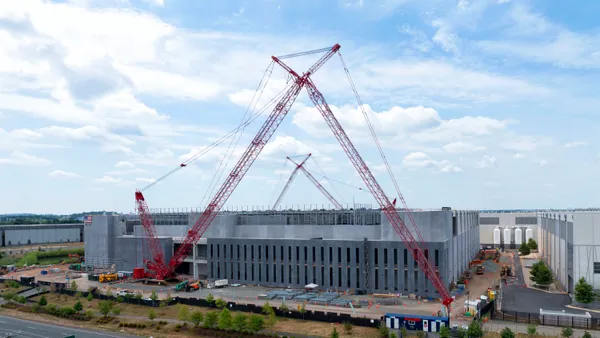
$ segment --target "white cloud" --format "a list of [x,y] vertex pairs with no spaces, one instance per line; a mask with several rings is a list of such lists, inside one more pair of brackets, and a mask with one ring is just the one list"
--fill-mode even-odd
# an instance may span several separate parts
[[526,155],[521,153],[518,153],[514,155],[514,158],[517,159],[522,159],[526,157]]
[[570,148],[586,146],[588,145],[588,143],[584,141],[570,141],[572,142],[568,142],[563,146],[566,148]]
[[458,53],[458,38],[456,34],[452,32],[449,26],[445,24],[442,20],[435,20],[432,22],[432,26],[437,29],[437,30],[433,38],[433,41],[440,45],[446,52]]
[[447,144],[443,147],[446,152],[453,153],[468,153],[482,151],[486,149],[487,148],[482,146],[478,146],[465,142],[459,141]]
[[135,181],[137,182],[148,183],[152,183],[156,181],[155,179],[151,178],[136,178]]
[[402,163],[406,168],[414,170],[417,169],[428,168],[433,169],[437,171],[444,172],[462,172],[462,169],[454,165],[447,160],[437,161],[432,159],[426,154],[422,152],[414,152],[405,156]]
[[544,160],[540,160],[539,162],[539,166],[542,167],[544,167],[548,165],[548,161]]
[[483,158],[476,163],[476,167],[480,169],[490,168],[493,167],[497,167],[496,158],[495,156],[484,155]]
[[118,183],[122,182],[122,179],[120,178],[116,178],[109,176],[104,176],[102,177],[95,180],[95,181],[99,183]]
[[14,151],[7,157],[0,157],[0,165],[4,164],[9,165],[32,166],[39,166],[52,164],[49,160],[32,155],[19,151]]
[[507,149],[516,151],[521,152],[530,152],[535,150],[541,147],[551,145],[553,142],[549,139],[539,137],[535,138],[531,136],[511,136],[510,138],[511,140],[503,143],[502,146]]
[[117,168],[132,168],[136,166],[132,163],[127,161],[120,161],[116,163],[114,167]]
[[59,170],[55,170],[49,173],[48,172],[48,176],[56,178],[77,178],[82,177],[76,173],[70,172]]

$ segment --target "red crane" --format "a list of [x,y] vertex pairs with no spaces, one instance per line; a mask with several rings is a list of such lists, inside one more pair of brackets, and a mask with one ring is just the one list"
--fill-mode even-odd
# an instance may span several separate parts
[[335,207],[337,209],[343,209],[342,205],[321,185],[308,170],[307,171],[304,167],[305,162],[312,156],[309,153],[304,160],[299,164],[294,161],[289,157],[285,158],[290,161],[296,165],[296,168],[292,172],[284,188],[276,201],[273,206],[272,209],[276,210],[280,203],[296,176],[298,171],[301,170],[307,177]]
[[154,222],[144,197],[141,191],[137,190],[135,193],[136,205],[140,218],[142,226],[146,234],[152,256],[153,261],[147,260],[143,261],[146,265],[150,275],[155,278],[161,279],[169,275],[169,270],[165,260],[164,252],[160,245],[154,225]]
[[[359,174],[393,227],[410,252],[420,268],[431,282],[442,298],[442,303],[449,309],[453,300],[443,282],[430,263],[409,229],[383,190],[332,112],[324,97],[309,77],[340,49],[340,45],[336,44],[307,71],[301,76],[275,56],[271,58],[289,73],[295,82],[278,103],[219,190],[213,199],[197,221],[188,232],[187,236],[170,261],[168,271],[170,275],[181,264],[212,222],[221,208],[234,190],[287,114],[302,88],[306,87],[310,98],[323,117]],[[409,209],[405,208],[405,212],[409,218],[413,220]],[[414,223],[415,232],[420,235]],[[309,53],[300,53],[296,55],[304,55]]]

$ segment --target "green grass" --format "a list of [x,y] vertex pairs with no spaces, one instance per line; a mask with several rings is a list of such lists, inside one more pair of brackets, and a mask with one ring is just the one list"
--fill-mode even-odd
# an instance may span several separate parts
[[17,261],[16,266],[21,267],[27,264],[28,266],[33,265],[41,265],[56,264],[62,261],[69,261],[68,256],[70,254],[75,254],[84,255],[84,248],[72,248],[70,249],[64,249],[45,251],[35,251],[29,252]]

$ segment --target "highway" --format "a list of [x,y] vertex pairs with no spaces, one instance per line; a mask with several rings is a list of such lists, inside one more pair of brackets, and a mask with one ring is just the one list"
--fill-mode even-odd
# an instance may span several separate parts
[[0,337],[7,337],[42,338],[62,338],[73,335],[77,338],[99,338],[122,337],[136,337],[134,336],[121,334],[110,332],[94,331],[60,326],[19,319],[0,315]]

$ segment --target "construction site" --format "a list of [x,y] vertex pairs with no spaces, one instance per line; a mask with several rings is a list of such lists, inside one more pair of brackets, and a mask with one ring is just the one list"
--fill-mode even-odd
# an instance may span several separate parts
[[[428,210],[413,210],[406,204],[341,55],[338,44],[328,48],[272,58],[272,62],[254,96],[260,97],[273,66],[283,67],[291,79],[286,88],[258,110],[250,104],[250,115],[240,126],[185,162],[177,164],[173,169],[146,187],[135,192],[137,214],[95,215],[84,227],[85,262],[69,266],[33,268],[9,273],[5,278],[32,278],[66,287],[75,280],[79,289],[98,288],[113,292],[140,294],[145,298],[155,291],[162,299],[176,292],[182,297],[206,298],[209,294],[223,299],[258,303],[278,299],[300,302],[316,309],[335,306],[354,315],[380,318],[386,313],[420,314],[446,318],[458,315],[472,315],[493,296],[494,284],[498,282],[502,269],[497,252],[480,251],[479,212],[445,207]],[[227,201],[284,119],[302,89],[306,90],[360,177],[378,206],[354,205],[345,208],[322,186],[307,167],[311,154],[298,162],[289,157],[295,168],[279,197],[269,209],[223,210]],[[242,130],[268,108],[271,113],[205,208],[197,210],[172,210],[150,211],[145,195],[154,185],[187,166],[219,144],[236,138]],[[386,194],[332,112],[311,76],[338,53],[392,183],[393,196]],[[281,200],[299,172],[304,174],[331,203],[332,207],[280,208]],[[293,70],[285,63],[288,58],[319,54],[319,59],[305,72]],[[394,319],[387,319],[387,327],[394,328]]]

